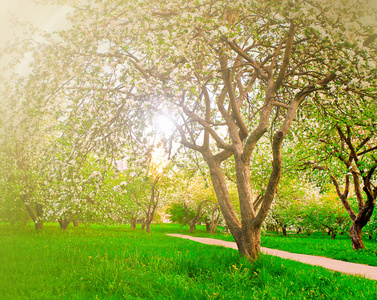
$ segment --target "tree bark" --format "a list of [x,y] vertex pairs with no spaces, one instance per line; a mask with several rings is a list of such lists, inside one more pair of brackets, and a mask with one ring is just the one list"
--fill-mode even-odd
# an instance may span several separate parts
[[238,247],[238,250],[241,256],[243,256],[253,261],[257,259],[259,257],[261,250],[261,233],[260,228],[244,228],[238,235],[234,236],[233,236]]
[[146,225],[146,232],[149,233],[150,233],[151,229],[151,220],[147,222]]
[[363,241],[362,238],[362,227],[358,224],[354,222],[350,230],[350,234],[352,246],[354,250],[363,249],[364,247]]
[[134,219],[131,219],[131,229],[136,229],[136,218],[132,218]]
[[59,219],[58,221],[61,228],[61,230],[66,230],[68,227],[71,221],[71,219]]
[[288,236],[287,235],[287,229],[286,231],[287,225],[283,225],[285,226],[282,226],[282,232],[284,237]]
[[[38,230],[43,230],[43,206],[40,204],[35,204],[35,214],[34,212],[31,206],[32,205],[27,204],[26,207],[26,209],[29,215],[33,221],[35,226],[35,230],[40,231]],[[21,199],[25,202],[25,198]]]
[[[210,233],[212,236],[215,232],[216,228],[217,228],[220,216],[220,213],[219,208],[217,203],[216,205],[213,209],[211,215],[210,229]],[[217,213],[217,217],[215,217],[216,211]]]

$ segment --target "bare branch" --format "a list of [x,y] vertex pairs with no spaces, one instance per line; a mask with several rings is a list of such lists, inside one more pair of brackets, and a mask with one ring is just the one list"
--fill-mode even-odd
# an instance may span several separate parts
[[291,21],[291,22],[288,34],[286,46],[284,54],[283,63],[281,67],[277,78],[272,89],[276,92],[281,86],[287,71],[292,50],[293,40],[294,40],[295,28],[293,21]]

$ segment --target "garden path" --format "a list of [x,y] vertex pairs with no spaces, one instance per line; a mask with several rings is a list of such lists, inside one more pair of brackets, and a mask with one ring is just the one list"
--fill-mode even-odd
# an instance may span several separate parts
[[[312,265],[320,266],[325,268],[331,270],[353,275],[357,275],[362,276],[369,279],[377,280],[377,267],[341,261],[324,257],[301,254],[292,253],[280,250],[273,249],[261,247],[261,251],[266,254],[281,257],[281,258],[293,260]],[[225,241],[209,238],[192,237],[192,236],[177,234],[167,234],[171,236],[183,238],[202,243],[227,247],[230,248],[237,249],[236,243],[234,242]]]

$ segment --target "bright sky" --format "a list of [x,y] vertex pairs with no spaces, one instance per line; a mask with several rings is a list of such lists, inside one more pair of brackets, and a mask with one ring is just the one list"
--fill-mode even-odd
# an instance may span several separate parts
[[64,27],[67,23],[65,19],[68,9],[65,7],[49,5],[42,5],[44,6],[34,4],[32,0],[0,0],[0,47],[4,46],[7,41],[12,38],[16,32],[16,27],[13,23],[18,18],[21,22],[28,21],[41,28],[50,32]]

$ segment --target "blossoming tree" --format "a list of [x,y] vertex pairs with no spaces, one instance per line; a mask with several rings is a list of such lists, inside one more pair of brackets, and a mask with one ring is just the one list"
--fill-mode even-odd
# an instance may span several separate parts
[[[72,4],[75,9],[70,18],[72,29],[59,34],[59,38],[49,38],[45,46],[35,49],[33,76],[43,82],[50,92],[44,91],[43,99],[59,99],[59,95],[70,101],[70,112],[79,107],[91,108],[87,116],[82,115],[79,123],[93,122],[87,135],[99,132],[98,138],[105,138],[109,132],[133,119],[140,125],[145,118],[139,116],[153,112],[170,116],[183,145],[201,154],[208,165],[213,186],[223,215],[241,254],[252,260],[260,254],[260,230],[275,195],[282,168],[282,146],[301,104],[320,91],[324,101],[335,101],[334,93],[344,96],[344,101],[348,101],[347,95],[368,89],[374,80],[371,70],[375,68],[374,27],[367,23],[372,12],[366,1],[325,0],[301,1],[245,1],[195,0],[65,1],[56,2]],[[267,131],[271,133],[272,169],[259,211],[254,210],[249,170],[255,147]],[[240,211],[238,216],[231,201],[221,164],[232,158],[234,162]]]

